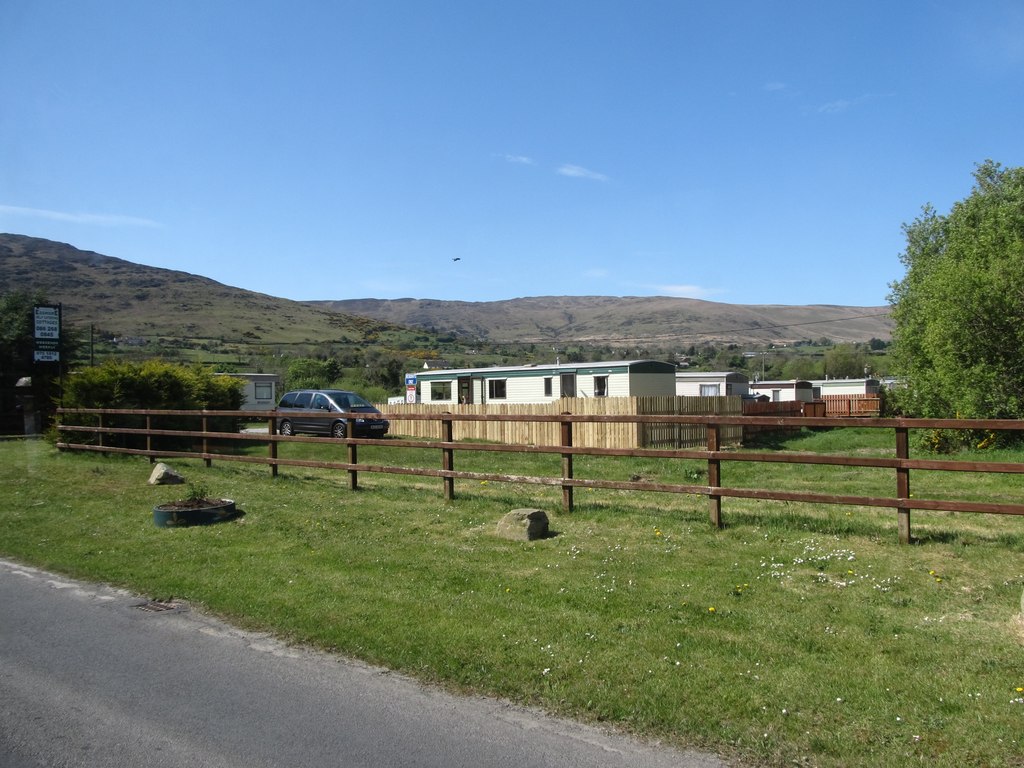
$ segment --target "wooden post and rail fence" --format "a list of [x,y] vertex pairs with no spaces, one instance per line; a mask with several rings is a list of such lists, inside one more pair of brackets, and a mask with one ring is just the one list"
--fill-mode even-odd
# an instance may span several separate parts
[[[1024,463],[910,458],[910,429],[947,430],[1023,431],[1024,421],[879,418],[850,419],[829,417],[674,414],[487,413],[459,412],[383,414],[395,424],[418,422],[431,437],[335,438],[278,435],[274,411],[244,413],[246,420],[266,419],[267,431],[207,431],[211,419],[216,425],[240,418],[238,411],[86,409],[61,408],[60,449],[142,455],[151,459],[176,457],[266,464],[275,477],[281,467],[295,466],[333,469],[348,472],[349,489],[356,490],[360,471],[440,478],[445,500],[455,499],[456,481],[488,481],[561,487],[565,512],[573,511],[575,488],[694,494],[706,496],[711,525],[722,527],[722,499],[733,498],[889,508],[897,511],[899,542],[911,542],[911,510],[1024,515],[1024,504],[922,498],[911,494],[911,471],[1024,474]],[[894,495],[870,496],[729,486],[723,466],[733,462],[758,462],[768,470],[774,463],[874,468],[893,471]],[[742,434],[745,429],[841,428],[854,426],[893,431],[894,455],[885,457],[727,449],[723,434]],[[650,482],[635,478],[628,481],[580,478],[574,474],[574,457],[584,456],[706,461],[707,484]],[[560,455],[560,476],[529,476],[457,470],[457,453],[464,451],[487,452],[499,459],[503,452]],[[706,442],[699,448],[588,445],[578,438],[589,429],[592,443],[602,428],[613,434],[658,429],[675,433],[700,428]],[[359,463],[357,450],[363,445],[440,451],[439,468]],[[471,428],[493,429],[496,422],[517,430],[532,423],[556,432],[557,439],[546,442],[479,442],[458,437]],[[347,462],[336,462],[280,457],[278,446],[290,443],[339,443],[347,445]],[[199,429],[156,428],[157,422],[194,420]],[[355,421],[349,420],[347,434],[355,435]],[[264,445],[265,456],[251,451]]]

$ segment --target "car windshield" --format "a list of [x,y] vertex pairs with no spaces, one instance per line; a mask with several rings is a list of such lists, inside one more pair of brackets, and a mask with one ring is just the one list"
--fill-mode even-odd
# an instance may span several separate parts
[[328,393],[338,407],[344,409],[373,407],[373,405],[360,396],[354,393],[341,391],[333,391]]

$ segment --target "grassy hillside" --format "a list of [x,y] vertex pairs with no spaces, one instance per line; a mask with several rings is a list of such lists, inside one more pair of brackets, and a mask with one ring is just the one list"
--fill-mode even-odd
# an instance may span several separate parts
[[203,339],[270,344],[321,343],[397,338],[409,332],[388,322],[368,319],[228,286],[198,275],[146,266],[47,240],[0,233],[0,293],[16,290],[44,290],[49,300],[63,303],[66,322],[119,336],[199,340]]

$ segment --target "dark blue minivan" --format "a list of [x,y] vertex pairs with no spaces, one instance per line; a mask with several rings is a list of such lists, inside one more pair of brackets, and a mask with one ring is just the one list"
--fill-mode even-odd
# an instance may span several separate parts
[[[280,415],[277,420],[277,428],[280,435],[291,435],[299,433],[324,434],[337,438],[346,438],[348,414],[380,414],[379,410],[359,395],[350,391],[327,389],[292,390],[282,397],[276,410]],[[354,437],[384,437],[389,429],[389,422],[384,419],[355,418]],[[326,413],[337,413],[339,418],[333,419],[322,417]],[[319,418],[309,418],[310,414],[319,414]]]

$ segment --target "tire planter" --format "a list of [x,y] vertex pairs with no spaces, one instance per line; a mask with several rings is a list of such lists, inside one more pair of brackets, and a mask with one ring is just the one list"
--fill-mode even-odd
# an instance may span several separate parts
[[231,519],[236,516],[236,506],[234,500],[226,499],[204,499],[197,502],[187,501],[179,501],[155,506],[153,510],[153,522],[158,527],[179,527],[195,525],[207,525]]

